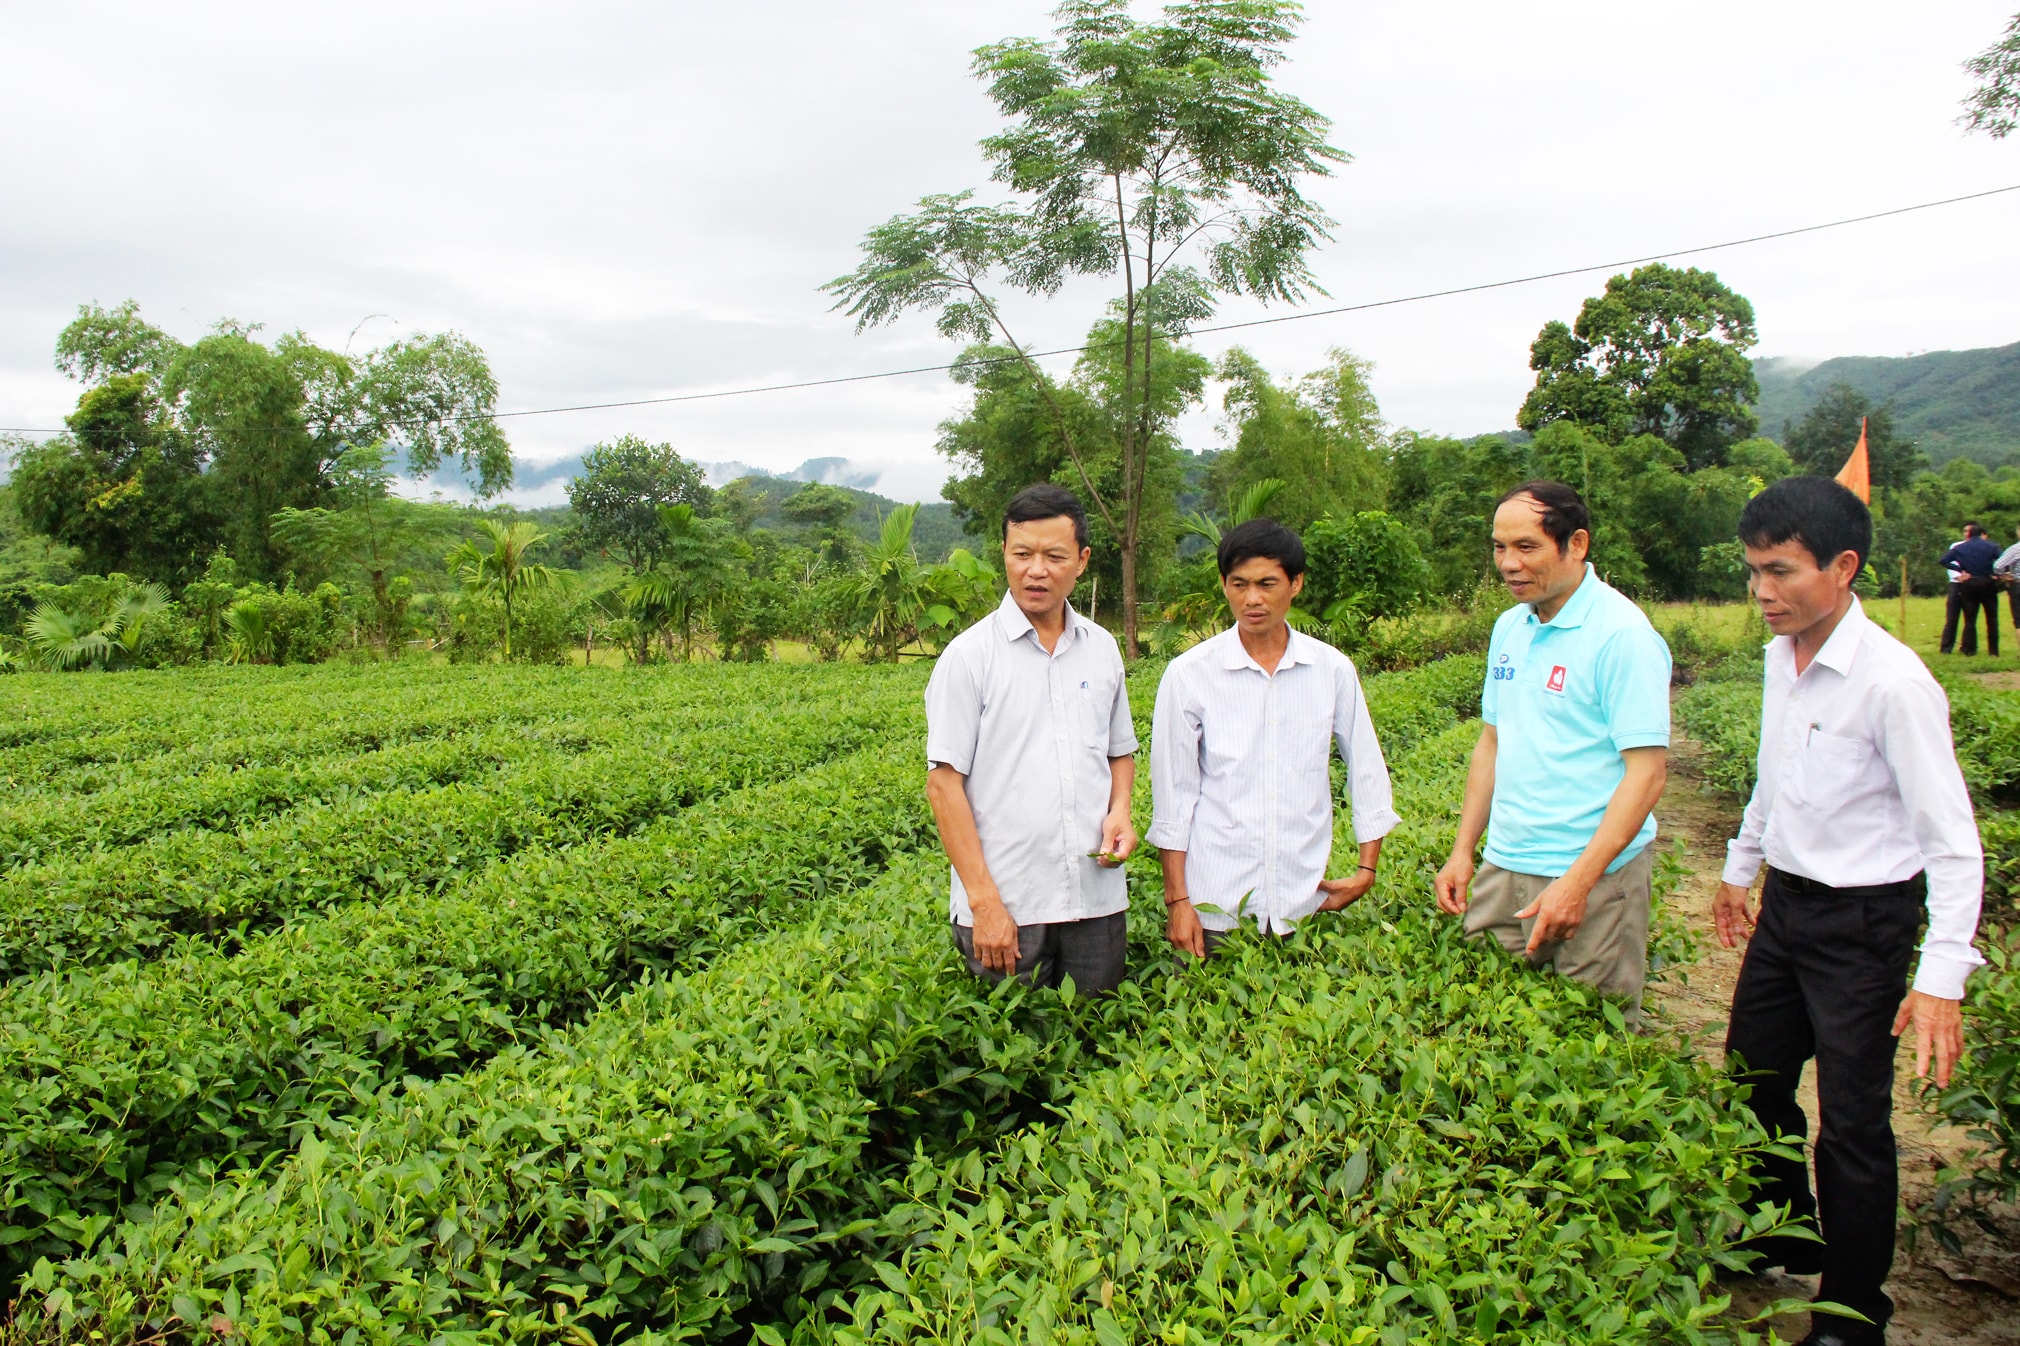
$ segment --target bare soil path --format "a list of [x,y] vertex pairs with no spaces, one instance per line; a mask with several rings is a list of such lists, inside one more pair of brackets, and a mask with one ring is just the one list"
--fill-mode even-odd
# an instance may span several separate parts
[[[1711,932],[1710,905],[1724,859],[1725,841],[1736,831],[1743,803],[1711,788],[1702,781],[1699,744],[1679,737],[1672,751],[1670,782],[1657,814],[1665,838],[1684,841],[1690,872],[1672,901],[1701,937],[1700,961],[1658,983],[1652,998],[1659,1019],[1680,1030],[1710,1059],[1719,1057],[1742,951],[1722,949]],[[1893,1346],[2000,1346],[2020,1342],[2020,1217],[2003,1210],[1999,1238],[1972,1229],[1960,1258],[1943,1250],[1925,1235],[1914,1239],[1906,1221],[1888,1291],[1898,1306],[1888,1337]],[[1967,1156],[1974,1144],[1918,1098],[1912,1046],[1905,1042],[1897,1059],[1895,1125],[1899,1147],[1904,1209],[1911,1213],[1929,1201],[1939,1170]],[[1779,1299],[1814,1295],[1816,1279],[1771,1274],[1729,1282],[1738,1320]],[[1776,1318],[1772,1325],[1783,1341],[1798,1341],[1808,1329],[1808,1314]],[[1813,1075],[1807,1071],[1801,1095],[1815,1136],[1817,1111]]]

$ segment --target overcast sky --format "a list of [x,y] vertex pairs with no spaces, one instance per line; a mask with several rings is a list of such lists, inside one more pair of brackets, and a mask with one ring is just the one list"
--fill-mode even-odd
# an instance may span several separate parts
[[[488,351],[507,410],[866,373],[952,358],[924,317],[858,337],[815,288],[854,265],[862,232],[928,193],[988,185],[975,142],[999,123],[967,64],[977,44],[1050,31],[1044,3],[664,4],[7,5],[0,73],[0,426],[58,426],[78,391],[50,365],[51,342],[80,302],[137,299],[145,316],[187,340],[226,316],[361,351],[407,332],[457,328]],[[1636,256],[2020,183],[2020,141],[1965,137],[1953,121],[1969,85],[1959,63],[1996,39],[2015,0],[1510,4],[1335,0],[1315,5],[1279,82],[1333,119],[1333,141],[1355,159],[1313,190],[1340,225],[1314,265],[1336,305]],[[1764,356],[1890,355],[2020,341],[2020,192],[2010,196],[1696,258],[1755,302]],[[1203,338],[1209,352],[1239,338],[1280,373],[1308,371],[1336,344],[1374,360],[1377,397],[1392,424],[1458,435],[1508,427],[1530,381],[1526,346],[1546,319],[1572,317],[1603,274]],[[811,456],[843,456],[882,472],[880,490],[935,499],[946,468],[934,452],[935,426],[964,400],[942,375],[684,405],[509,420],[514,450],[530,466],[626,431],[671,441],[685,456],[786,469]],[[1098,309],[1100,290],[1085,288],[1015,310],[1028,342],[1072,345]],[[1211,446],[1217,415],[1203,411],[1184,425],[1190,446]]]

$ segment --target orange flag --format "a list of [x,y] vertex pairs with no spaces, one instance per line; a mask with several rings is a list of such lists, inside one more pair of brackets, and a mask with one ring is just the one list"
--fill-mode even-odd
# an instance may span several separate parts
[[1860,436],[1857,445],[1834,479],[1855,493],[1863,502],[1870,503],[1870,477],[1866,427],[1866,419],[1862,416]]

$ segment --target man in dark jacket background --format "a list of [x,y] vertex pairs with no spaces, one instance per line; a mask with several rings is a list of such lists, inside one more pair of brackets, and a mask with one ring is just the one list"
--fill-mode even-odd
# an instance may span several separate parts
[[1951,653],[1955,645],[1959,616],[1963,621],[1962,654],[1973,657],[1977,652],[1977,619],[1980,609],[1984,611],[1988,653],[1995,658],[1999,652],[1999,630],[1997,610],[1998,583],[1993,571],[2000,558],[2000,549],[1986,537],[1984,528],[1975,521],[1965,524],[1965,538],[1945,552],[1940,564],[1959,575],[1950,588],[1940,648],[1943,654]]

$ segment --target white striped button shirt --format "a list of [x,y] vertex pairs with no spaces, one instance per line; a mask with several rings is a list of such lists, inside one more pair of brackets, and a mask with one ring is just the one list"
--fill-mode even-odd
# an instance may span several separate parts
[[1154,806],[1147,844],[1184,852],[1187,891],[1196,908],[1210,903],[1220,911],[1200,910],[1201,925],[1217,931],[1234,927],[1237,906],[1279,935],[1318,908],[1334,835],[1330,762],[1336,745],[1348,768],[1353,830],[1357,843],[1385,836],[1397,823],[1389,777],[1355,667],[1345,654],[1294,629],[1274,675],[1263,672],[1232,628],[1195,646],[1171,662],[1160,684],[1154,712],[1151,758]]

